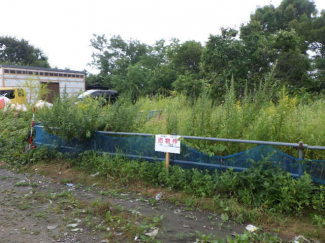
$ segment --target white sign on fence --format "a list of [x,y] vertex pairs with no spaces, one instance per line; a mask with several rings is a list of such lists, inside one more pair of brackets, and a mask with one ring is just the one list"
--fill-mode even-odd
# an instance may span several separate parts
[[155,140],[155,151],[162,152],[167,152],[171,153],[180,154],[180,147],[181,145],[180,136],[174,135],[156,135]]

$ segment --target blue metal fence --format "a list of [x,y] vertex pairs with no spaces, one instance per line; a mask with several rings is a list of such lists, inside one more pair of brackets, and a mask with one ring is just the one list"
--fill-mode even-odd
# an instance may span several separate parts
[[[232,168],[236,171],[242,171],[251,166],[253,161],[257,162],[264,160],[270,161],[284,170],[292,174],[295,178],[306,172],[311,175],[311,177],[314,181],[325,185],[325,161],[309,160],[302,159],[302,153],[303,149],[325,149],[325,147],[315,146],[310,146],[300,143],[282,143],[263,141],[242,140],[234,139],[210,138],[186,136],[181,137],[185,139],[193,139],[228,142],[247,143],[259,145],[249,150],[226,156],[210,156],[201,152],[182,143],[181,150],[181,154],[172,154],[170,158],[170,164],[179,165],[185,168],[194,168],[214,170],[214,169],[223,170]],[[37,146],[44,145],[56,148],[63,152],[73,153],[77,153],[89,150],[108,153],[113,155],[118,154],[122,154],[127,157],[135,159],[143,159],[153,161],[164,161],[165,157],[164,153],[154,151],[155,139],[153,134],[105,132],[96,132],[93,138],[85,141],[81,141],[74,139],[69,142],[65,141],[59,137],[48,133],[44,130],[42,126],[35,126],[36,134],[34,142]],[[271,146],[289,146],[299,148],[301,158],[295,158]]]

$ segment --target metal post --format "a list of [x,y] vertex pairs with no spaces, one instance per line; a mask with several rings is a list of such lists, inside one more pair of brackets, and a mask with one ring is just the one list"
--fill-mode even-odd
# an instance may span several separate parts
[[[298,148],[299,150],[299,159],[302,160],[304,159],[304,154],[303,152],[304,148],[302,140],[301,142],[300,140]],[[301,160],[298,164],[298,173],[299,175],[303,175],[303,168]]]

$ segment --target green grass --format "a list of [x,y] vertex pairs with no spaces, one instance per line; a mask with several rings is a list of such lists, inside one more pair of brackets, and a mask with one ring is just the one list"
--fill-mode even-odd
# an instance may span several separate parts
[[[291,97],[284,93],[276,102],[255,100],[236,100],[231,96],[227,96],[225,101],[221,103],[214,103],[210,98],[200,97],[193,104],[183,96],[179,96],[171,98],[143,98],[138,101],[141,110],[144,111],[159,109],[163,107],[163,111],[160,116],[155,116],[149,120],[138,126],[136,132],[159,134],[167,134],[176,133],[182,135],[240,139],[284,142],[295,143],[302,141],[307,144],[320,146],[325,145],[325,108],[323,99],[311,100],[307,103],[300,102],[298,97]],[[185,141],[187,144],[211,155],[226,155],[245,150],[252,147],[254,145],[227,143]],[[310,151],[306,150],[304,155],[308,158],[317,159],[325,158],[323,153],[319,151]],[[282,150],[294,156],[298,156],[297,151],[285,146]]]
[[[95,130],[101,130],[125,132],[134,132],[160,134],[170,134],[175,133],[183,135],[255,140],[295,143],[302,141],[306,144],[318,146],[325,145],[325,107],[323,98],[309,94],[293,96],[288,94],[285,89],[275,94],[270,95],[268,90],[264,87],[260,87],[255,94],[238,97],[231,87],[221,100],[212,100],[207,93],[194,100],[182,95],[167,97],[160,96],[150,97],[142,97],[135,103],[127,96],[121,98],[112,105],[102,107],[99,103],[93,100],[88,100],[78,106],[71,106],[73,100],[66,98],[56,102],[53,109],[42,109],[38,111],[38,117],[49,131],[69,140],[74,138],[85,139],[89,138]],[[226,155],[245,150],[254,146],[249,144],[221,143],[191,140],[193,141],[185,141],[188,145],[196,148],[210,155]],[[305,154],[306,158],[317,159],[325,158],[325,152],[306,150]],[[290,154],[297,157],[299,152],[289,147],[280,148]],[[149,117],[149,111],[160,111]],[[59,130],[48,129],[54,126],[60,128]]]

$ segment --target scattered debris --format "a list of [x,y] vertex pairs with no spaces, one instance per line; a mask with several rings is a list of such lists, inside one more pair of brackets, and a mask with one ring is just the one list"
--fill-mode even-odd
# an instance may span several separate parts
[[2,109],[6,107],[7,105],[11,104],[11,103],[10,99],[4,96],[0,96],[0,109]]
[[176,214],[180,214],[182,211],[179,209],[175,209],[177,210],[174,210],[175,215]]
[[70,183],[65,184],[69,187],[74,187],[74,184]]
[[311,242],[314,243],[322,243],[320,241],[313,239],[311,239]]
[[99,172],[98,172],[94,174],[91,174],[91,177],[94,177],[99,175]]
[[82,232],[83,232],[83,229],[81,228],[74,228],[76,229],[71,229],[71,231],[75,232],[79,232],[77,231]]
[[131,213],[137,215],[141,216],[142,215],[139,211],[135,210],[131,210]]
[[57,225],[51,225],[46,227],[48,228],[46,229],[51,230],[55,229],[59,226]]
[[159,230],[158,228],[152,227],[152,229],[151,227],[152,231],[145,234],[145,235],[150,237],[154,237],[158,234]]
[[11,104],[11,108],[15,109],[17,111],[27,111],[28,110],[25,104]]
[[66,226],[69,228],[74,228],[78,226],[78,224],[76,222],[75,224],[70,224]]
[[259,229],[255,226],[253,225],[247,225],[246,228],[247,231],[252,232],[254,232]]
[[157,200],[155,201],[160,201],[162,197],[162,194],[160,193],[158,193],[155,198]]
[[310,241],[303,236],[301,235],[300,235],[296,237],[291,241],[294,243],[310,243]]
[[48,102],[42,100],[38,100],[35,105],[36,108],[41,108],[45,107],[49,108],[53,107],[53,104],[52,103],[48,103]]

